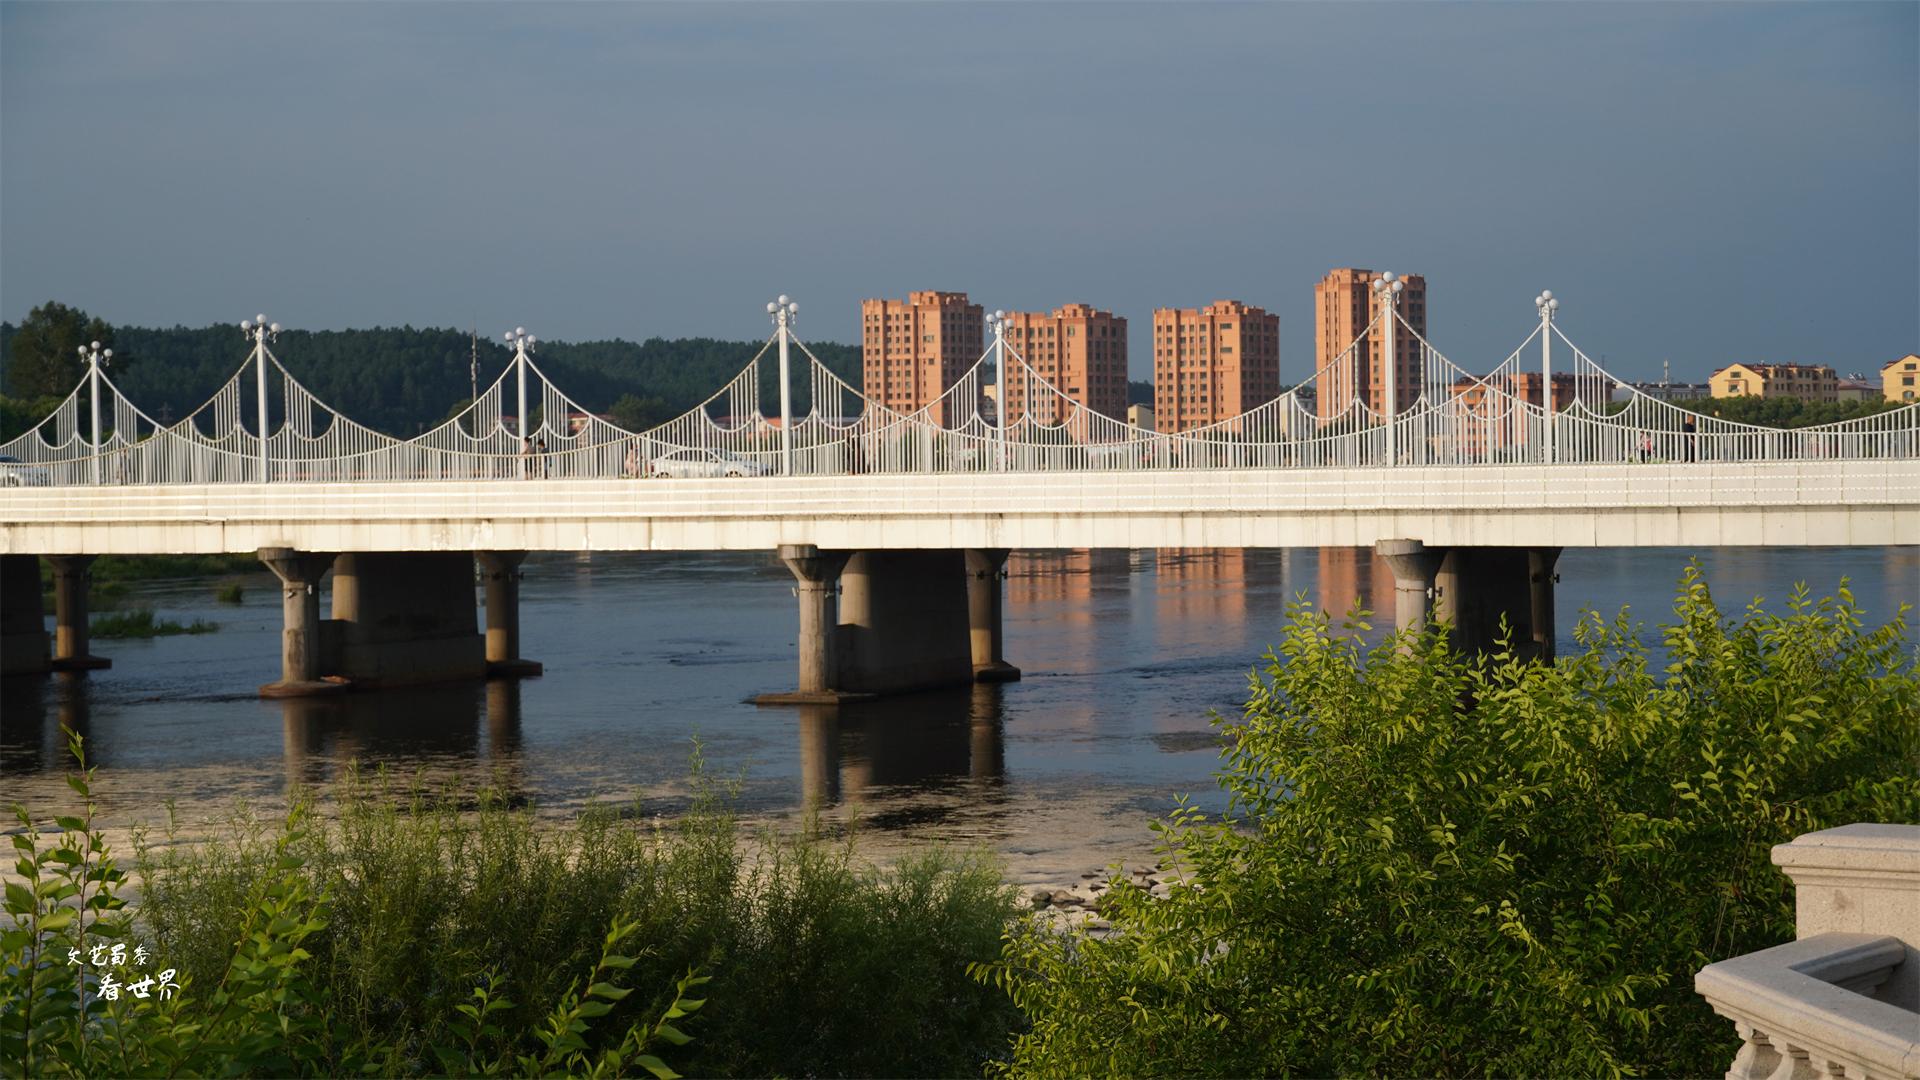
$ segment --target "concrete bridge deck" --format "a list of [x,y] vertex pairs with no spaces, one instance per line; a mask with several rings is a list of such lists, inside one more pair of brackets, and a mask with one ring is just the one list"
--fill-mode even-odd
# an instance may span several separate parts
[[0,489],[0,554],[151,554],[244,552],[275,546],[308,551],[771,550],[782,544],[812,544],[824,549],[891,549],[1360,546],[1408,536],[1435,546],[1581,547],[1920,544],[1920,460],[1818,460],[1759,463],[1561,465],[783,477],[689,480],[644,479],[242,484],[136,487],[17,487]]

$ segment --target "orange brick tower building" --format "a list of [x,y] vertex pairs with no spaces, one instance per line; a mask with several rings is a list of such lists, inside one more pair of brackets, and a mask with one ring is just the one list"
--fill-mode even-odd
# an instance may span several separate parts
[[1075,302],[1048,313],[1007,312],[1006,342],[1010,350],[1005,381],[999,392],[999,402],[1009,425],[1031,411],[1038,423],[1057,424],[1065,420],[1070,410],[1056,397],[1035,386],[1033,403],[1027,402],[1027,381],[1010,351],[1017,351],[1033,370],[1073,400],[1104,416],[1125,420],[1127,400],[1127,319]]
[[1160,432],[1175,433],[1221,421],[1252,409],[1279,396],[1278,316],[1238,301],[1222,300],[1198,309],[1155,309],[1154,314],[1154,382],[1156,427]]
[[970,303],[965,292],[915,291],[905,300],[869,299],[862,302],[863,384],[867,398],[899,412],[908,414],[940,398],[980,357],[984,348],[984,314],[981,305]]
[[[1315,287],[1315,372],[1327,367],[1369,324],[1385,302],[1371,287],[1382,274],[1360,268],[1343,268],[1331,270]],[[1316,390],[1317,414],[1323,419],[1342,414],[1356,397],[1378,413],[1386,409],[1386,371],[1381,349],[1385,324],[1357,346],[1351,359],[1322,373]],[[1395,334],[1397,384],[1396,403],[1399,412],[1410,408],[1421,392],[1419,343],[1402,329]],[[1423,275],[1402,275],[1405,286],[1400,299],[1401,316],[1423,337],[1427,334],[1426,310],[1427,286]]]

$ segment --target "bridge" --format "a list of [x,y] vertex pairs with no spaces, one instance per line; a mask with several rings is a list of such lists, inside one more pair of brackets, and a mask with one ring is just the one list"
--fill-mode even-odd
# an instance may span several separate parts
[[[1920,405],[1823,427],[1780,430],[1722,421],[1649,397],[1605,371],[1561,333],[1546,294],[1531,335],[1486,374],[1467,373],[1418,335],[1391,306],[1309,380],[1249,412],[1194,431],[1155,433],[1091,411],[1059,389],[995,329],[992,345],[938,400],[904,415],[869,400],[819,361],[793,331],[794,305],[769,304],[775,330],[735,378],[689,412],[647,431],[628,431],[578,406],[537,367],[535,339],[513,332],[514,361],[475,403],[431,432],[404,440],[361,426],[308,393],[271,351],[277,324],[245,321],[250,353],[208,403],[176,424],[158,425],[111,382],[104,349],[85,350],[86,377],[47,419],[0,450],[20,463],[0,467],[0,656],[8,671],[99,667],[86,638],[87,567],[96,555],[256,551],[286,585],[283,677],[268,694],[321,693],[415,679],[538,672],[519,652],[517,600],[523,554],[543,550],[779,550],[795,576],[800,608],[800,689],[769,700],[822,702],[954,681],[1018,677],[1000,653],[1000,571],[1008,548],[1378,546],[1396,572],[1396,622],[1444,618],[1469,647],[1488,647],[1503,616],[1532,655],[1552,655],[1552,564],[1564,546],[1886,545],[1920,539]],[[1321,403],[1316,392],[1377,347],[1391,357],[1397,333],[1414,334],[1420,360],[1414,401]],[[55,569],[56,634],[48,651],[34,556],[47,556]],[[1031,409],[1010,418],[993,409],[987,386],[1022,380]],[[471,593],[476,556],[487,587],[486,633],[478,633]],[[763,367],[778,362],[777,408],[762,405]],[[319,582],[332,570],[332,618],[319,619]],[[1556,341],[1571,359],[1557,384],[1552,367]]]

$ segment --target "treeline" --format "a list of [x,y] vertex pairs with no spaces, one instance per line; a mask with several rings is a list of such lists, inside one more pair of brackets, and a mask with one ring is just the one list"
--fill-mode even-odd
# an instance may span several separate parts
[[[284,330],[271,347],[283,365],[321,400],[369,427],[404,438],[439,423],[471,401],[470,361],[477,352],[479,389],[483,392],[507,368],[513,353],[496,341],[474,340],[464,330],[403,327],[339,331]],[[534,361],[575,401],[596,414],[618,411],[624,420],[654,424],[690,409],[736,376],[761,348],[761,342],[653,338],[643,341],[540,342]],[[109,374],[132,401],[159,421],[176,422],[206,401],[243,364],[249,348],[235,325],[198,328],[113,327],[114,364]],[[828,343],[808,343],[822,362],[856,387],[861,384],[859,347]],[[777,365],[771,348],[762,362],[762,400],[770,412],[777,408]],[[797,408],[807,402],[804,356],[793,352],[793,384]],[[10,372],[15,326],[0,327],[0,351]],[[9,410],[7,428],[38,420],[43,413],[15,418]]]
[[1820,402],[1797,398],[1741,396],[1737,397],[1698,399],[1678,403],[1681,407],[1730,421],[1776,428],[1799,428],[1856,419],[1890,411],[1907,403],[1883,400]]

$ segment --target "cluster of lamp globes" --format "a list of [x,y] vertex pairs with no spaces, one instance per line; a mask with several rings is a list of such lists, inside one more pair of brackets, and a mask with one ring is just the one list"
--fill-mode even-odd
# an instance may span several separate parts
[[986,318],[989,326],[997,335],[1001,330],[1008,323],[1007,312],[997,309]]
[[769,302],[766,306],[766,311],[777,321],[789,321],[797,314],[798,304],[783,293],[775,301]]
[[240,325],[244,335],[252,336],[264,335],[277,337],[282,327],[277,322],[269,323],[265,314],[257,314],[252,320],[243,320]]
[[517,327],[503,333],[503,340],[517,349],[524,347],[525,351],[534,351],[538,341],[522,327]]
[[111,348],[102,349],[102,342],[94,341],[89,345],[80,345],[77,350],[78,354],[84,362],[97,362],[104,365],[114,355]]
[[1377,294],[1391,294],[1396,298],[1405,289],[1405,280],[1397,278],[1394,272],[1385,272],[1371,284],[1372,290]]
[[1559,308],[1559,302],[1550,290],[1544,290],[1535,300],[1536,309],[1545,317],[1549,317]]

